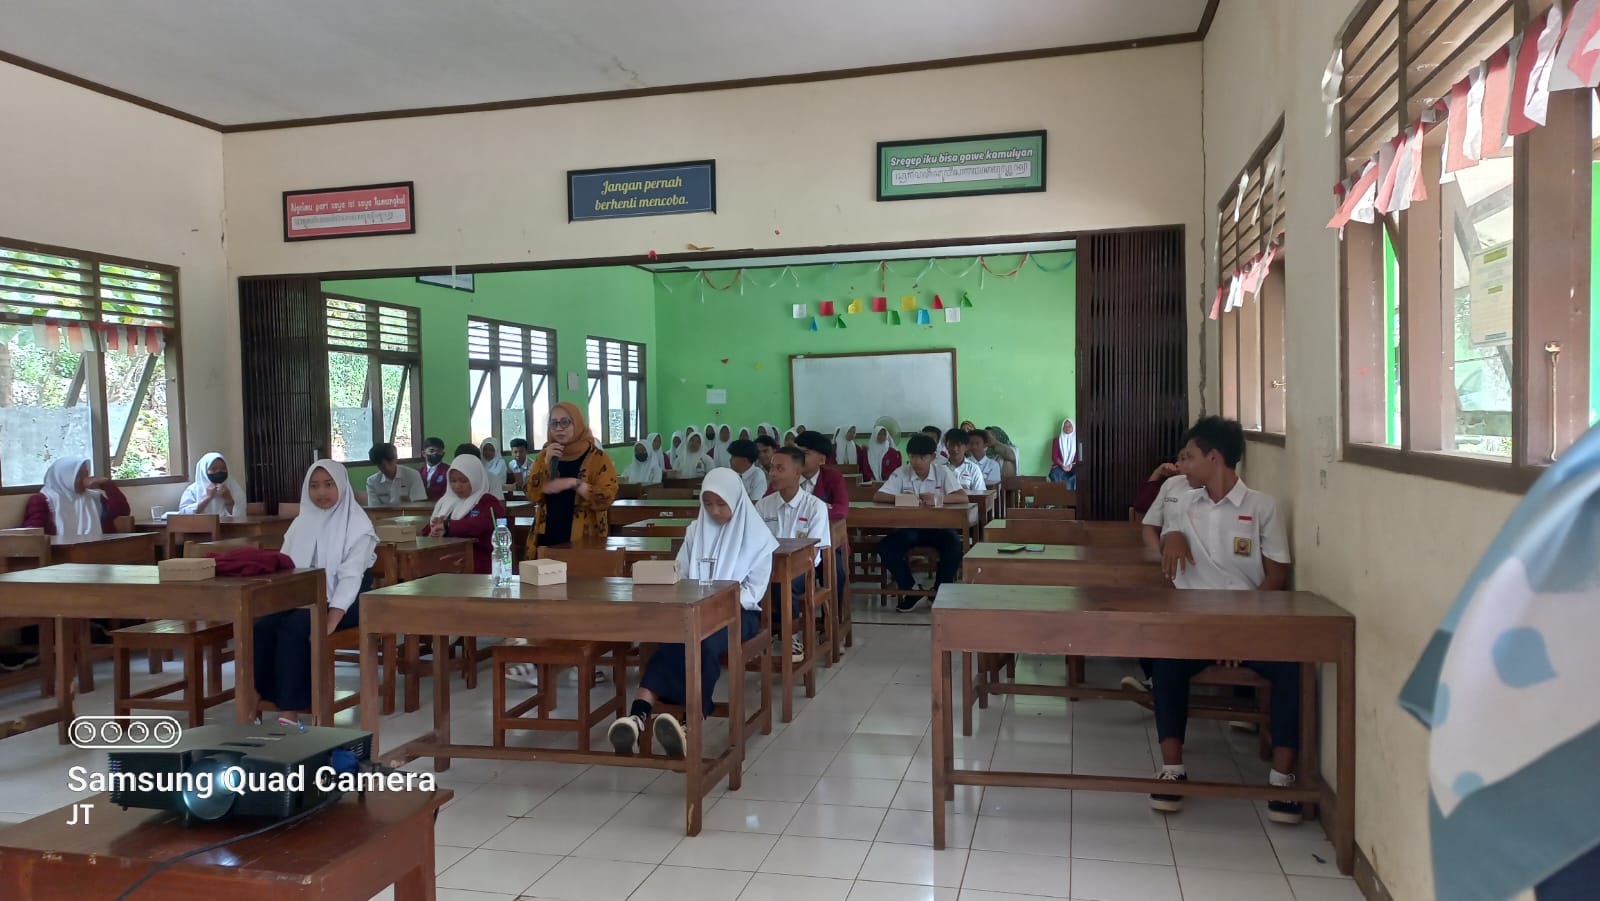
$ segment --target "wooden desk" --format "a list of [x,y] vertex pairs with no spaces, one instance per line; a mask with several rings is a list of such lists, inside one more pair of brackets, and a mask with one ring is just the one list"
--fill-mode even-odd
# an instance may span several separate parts
[[[50,538],[52,563],[155,565],[157,558],[156,548],[161,542],[161,535],[146,533],[124,533],[96,536],[54,537]],[[114,613],[105,616],[119,616]]]
[[[472,572],[474,539],[420,537],[404,542],[379,542],[375,550],[376,560],[372,569],[379,587],[410,581],[440,572]],[[420,707],[421,647],[420,636],[408,635],[405,642],[406,680],[404,710],[411,713]],[[384,713],[392,713],[395,701],[393,694],[398,661],[391,655],[384,659],[384,683],[387,688],[384,699]]]
[[[295,519],[291,516],[257,515],[248,515],[235,517],[219,517],[219,539],[224,540],[246,537],[263,536],[282,536]],[[139,532],[153,533],[164,543],[167,523],[163,520],[140,520],[135,523],[135,527]]]
[[968,551],[963,560],[968,582],[983,582],[988,584],[1045,585],[1088,587],[1171,587],[1161,571],[1161,554],[1145,547],[1124,547],[1089,545],[1043,545],[1041,550],[1001,554],[999,549],[1008,545],[996,542],[982,542]]
[[637,521],[622,527],[617,533],[621,537],[685,538],[689,524],[695,520],[691,517],[675,519],[655,518]]
[[1019,543],[1111,546],[1137,548],[1144,547],[1141,528],[1139,524],[1120,521],[1053,521],[1033,519],[996,519],[989,524],[985,531],[985,540],[997,543]]
[[947,504],[941,507],[902,507],[874,502],[850,502],[847,522],[851,528],[886,531],[903,528],[943,528],[962,532],[968,548],[975,543],[980,522],[980,505],[973,503]]
[[[773,553],[771,579],[776,588],[777,604],[773,614],[779,633],[779,667],[782,692],[782,721],[786,723],[792,720],[793,685],[797,675],[804,680],[807,698],[815,697],[817,653],[815,637],[817,592],[816,571],[817,539],[779,539],[779,546]],[[792,580],[804,576],[805,588],[799,613],[805,651],[803,662],[794,663],[790,654],[796,619]],[[824,564],[832,567],[831,549]]]
[[[361,728],[373,734],[374,758],[379,744],[379,651],[396,633],[434,635],[435,647],[445,647],[446,635],[467,634],[515,638],[610,642],[685,643],[687,756],[683,761],[654,755],[620,756],[611,751],[510,747],[453,743],[451,739],[449,684],[446,655],[433,655],[434,732],[383,754],[384,763],[399,764],[423,757],[434,757],[436,770],[448,770],[450,758],[538,760],[665,769],[686,773],[686,834],[700,833],[703,798],[725,776],[732,791],[740,787],[744,747],[744,681],[737,662],[742,660],[741,612],[738,582],[720,581],[703,588],[694,580],[670,585],[637,585],[626,579],[574,579],[561,585],[535,586],[520,582],[497,589],[491,576],[440,574],[367,593],[361,598]],[[704,719],[700,704],[702,677],[698,644],[726,627],[729,631],[729,747],[713,759],[703,757]],[[770,730],[770,708],[764,711],[763,731]],[[756,641],[770,642],[769,636],[757,636]]]
[[969,491],[968,496],[972,503],[980,506],[979,538],[982,539],[983,533],[989,522],[998,518],[999,500],[1000,493],[998,489],[992,489],[983,492]]
[[617,533],[620,527],[647,519],[664,518],[681,518],[692,519],[697,515],[701,504],[699,500],[638,499],[614,501],[609,511],[609,523],[613,533]]
[[[57,709],[37,715],[41,719],[19,732],[57,721],[59,742],[66,744],[74,710],[73,668],[75,631],[64,621],[115,618],[233,621],[234,627],[236,721],[250,722],[257,700],[254,685],[253,624],[260,616],[310,605],[312,662],[326,658],[326,579],[321,569],[302,569],[263,576],[187,582],[161,582],[155,565],[103,565],[70,563],[0,574],[0,617],[56,617],[55,679],[57,687]],[[332,685],[327,683],[324,666],[312,666],[313,715],[322,723],[331,723]]]
[[[296,825],[195,856],[155,876],[132,895],[135,900],[225,898],[231,901],[283,901],[287,899],[365,899],[393,884],[395,901],[419,901],[434,898],[434,823],[437,810],[453,797],[452,790],[381,792],[351,795]],[[258,819],[196,823],[186,828],[177,814],[141,809],[119,809],[102,793],[82,800],[93,805],[88,824],[65,825],[74,816],[71,805],[0,831],[0,898],[42,901],[75,901],[114,898],[164,859],[259,828],[265,822]]]
[[[945,802],[959,785],[1073,789],[1293,801],[1330,806],[1334,813],[1333,839],[1341,872],[1351,873],[1354,860],[1355,619],[1349,612],[1309,592],[1249,592],[947,584],[940,588],[932,613],[933,843],[935,850],[945,847]],[[973,652],[1168,658],[1275,660],[1302,663],[1302,696],[1300,777],[1295,788],[1198,781],[1175,783],[1146,778],[954,770],[951,654]],[[1334,663],[1337,673],[1336,779],[1340,794],[1336,800],[1318,765],[1316,667],[1318,663]]]
[[604,546],[606,550],[624,550],[626,554],[626,570],[630,575],[633,564],[645,560],[670,560],[675,559],[677,551],[682,542],[679,538],[659,537],[611,536],[607,538]]

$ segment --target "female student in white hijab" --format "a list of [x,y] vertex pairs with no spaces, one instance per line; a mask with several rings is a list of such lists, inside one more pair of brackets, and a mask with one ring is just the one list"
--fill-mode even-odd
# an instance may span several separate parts
[[640,441],[634,445],[634,460],[622,474],[621,481],[626,484],[641,485],[660,485],[663,480],[663,471],[658,461],[654,459],[647,443]]
[[649,450],[652,462],[664,472],[669,471],[672,467],[670,457],[664,449],[661,433],[651,433],[646,437],[645,444]]
[[708,456],[712,456],[714,452],[717,438],[717,427],[715,423],[707,423],[701,433],[702,439],[702,451]]
[[220,453],[212,452],[204,455],[196,465],[195,481],[186,488],[179,504],[179,513],[226,516],[241,516],[246,513],[247,501],[243,485],[230,477],[229,464]]
[[855,441],[858,432],[854,426],[837,429],[834,435],[835,457],[835,463],[842,465],[859,465],[859,448]]
[[42,529],[47,536],[73,537],[101,535],[115,531],[114,520],[131,513],[128,500],[109,478],[90,476],[90,462],[84,457],[69,456],[57,459],[47,469],[41,490],[27,500],[21,527]]
[[1076,466],[1081,460],[1081,449],[1074,421],[1070,418],[1062,419],[1061,426],[1052,449],[1052,467],[1049,473],[1049,479],[1053,482],[1065,483],[1070,490],[1076,490],[1077,484]]
[[705,453],[701,436],[697,433],[691,433],[686,442],[675,470],[681,477],[691,477],[703,475],[711,471],[716,465]]
[[[684,580],[706,578],[738,582],[742,614],[740,626],[743,641],[753,640],[761,629],[761,604],[769,589],[773,552],[779,544],[748,499],[738,474],[724,467],[708,474],[701,489],[701,513],[689,526],[677,558]],[[618,754],[632,754],[658,700],[670,704],[686,704],[686,650],[684,644],[661,644],[646,665],[628,715],[619,717],[611,726],[607,735]],[[701,704],[705,715],[711,714],[713,693],[721,674],[721,657],[728,651],[729,639],[726,630],[701,642]],[[683,725],[670,714],[655,715],[652,732],[666,754],[682,759],[686,743]],[[743,690],[743,679],[738,679],[730,690]]]
[[505,517],[505,509],[496,484],[487,476],[485,463],[469,454],[460,454],[452,461],[448,474],[448,490],[435,504],[428,527],[420,534],[435,538],[448,537],[473,539],[474,572],[478,574],[492,574],[493,551],[492,538],[498,520]]
[[899,432],[898,422],[889,417],[881,417],[875,422],[872,436],[860,461],[864,478],[871,482],[882,482],[902,465],[902,455],[896,446],[895,439]]
[[736,432],[736,440],[747,440],[754,441],[755,436],[749,427],[739,427]]
[[764,433],[777,442],[781,442],[782,437],[782,433],[773,423],[761,422],[757,429],[757,437]]
[[501,494],[504,486],[509,479],[506,459],[502,455],[494,438],[490,437],[485,439],[480,446],[483,468],[488,480],[488,489],[494,492],[497,496]]
[[718,465],[726,466],[728,462],[728,446],[734,441],[732,428],[726,424],[720,424],[717,429],[715,441],[711,444],[710,455]]
[[687,435],[692,429],[684,429],[673,433],[671,437],[671,444],[668,454],[668,471],[677,471],[682,457]]
[[[346,469],[340,464],[326,459],[315,462],[304,479],[299,513],[284,534],[282,553],[292,558],[298,568],[321,568],[326,578],[329,634],[359,625],[359,595],[371,587],[371,574],[378,538],[367,514],[356,502]],[[300,712],[311,708],[310,610],[303,607],[261,617],[254,625],[255,686],[259,699],[254,715],[259,719],[265,703],[285,712]]]

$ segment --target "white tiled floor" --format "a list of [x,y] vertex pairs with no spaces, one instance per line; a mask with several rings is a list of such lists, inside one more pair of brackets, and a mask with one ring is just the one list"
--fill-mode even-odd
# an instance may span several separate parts
[[[1315,825],[1287,828],[1267,824],[1263,805],[1212,799],[1191,800],[1183,814],[1164,818],[1141,795],[963,788],[947,811],[948,850],[931,849],[928,636],[924,612],[906,617],[858,607],[857,643],[838,667],[820,670],[817,698],[795,697],[796,718],[752,743],[740,792],[713,791],[700,837],[683,838],[683,776],[640,769],[458,759],[439,780],[458,794],[436,822],[439,899],[509,901],[513,899],[755,901],[1003,901],[1050,898],[1078,901],[1359,901],[1360,892],[1334,868],[1332,848]],[[1078,702],[1021,696],[997,699],[976,714],[974,736],[955,738],[962,766],[1145,775],[1154,767],[1154,724],[1142,708],[1119,702]],[[0,823],[24,819],[77,800],[64,781],[68,765],[104,766],[103,757],[59,747],[52,730],[41,730],[0,744]],[[1235,736],[1213,721],[1190,723],[1190,771],[1228,779],[1261,774],[1253,737]],[[476,692],[452,689],[453,728],[459,741],[488,741],[489,679]],[[429,729],[431,710],[385,718],[381,742],[387,748]],[[1028,658],[1018,667],[1029,680],[1061,679],[1061,660]],[[42,706],[22,689],[0,697],[0,719]],[[82,713],[108,712],[111,678],[106,670],[102,688],[82,698]],[[1091,679],[1114,684],[1123,671],[1115,662],[1091,661]],[[513,743],[555,744],[559,736],[517,736]],[[712,744],[725,740],[725,725],[713,722],[706,731]],[[232,709],[218,708],[214,721],[229,722]],[[341,686],[355,674],[340,670]]]

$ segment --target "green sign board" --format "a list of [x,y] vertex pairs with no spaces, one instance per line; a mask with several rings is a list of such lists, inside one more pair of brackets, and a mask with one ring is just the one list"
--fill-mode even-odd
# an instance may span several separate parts
[[1046,131],[1040,131],[878,143],[878,168],[877,201],[923,198],[1045,191]]

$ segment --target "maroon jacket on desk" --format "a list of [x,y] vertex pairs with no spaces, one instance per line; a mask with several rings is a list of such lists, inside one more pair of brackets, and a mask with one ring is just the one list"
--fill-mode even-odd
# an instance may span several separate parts
[[433,477],[429,477],[427,464],[420,465],[418,470],[423,480],[428,500],[435,501],[443,497],[448,489],[448,479],[449,465],[441,462],[435,469]]
[[[830,522],[845,520],[848,514],[849,496],[842,474],[825,466],[818,469],[815,488],[813,495],[827,504]],[[776,492],[776,487],[769,487],[768,495]]]
[[[55,518],[52,514],[47,497],[42,493],[36,493],[29,498],[26,505],[21,528],[42,528],[47,536],[56,536]],[[130,515],[131,508],[126,498],[114,484],[109,484],[103,490],[105,497],[102,508],[101,521],[102,530],[109,534],[115,532],[114,521],[117,517]]]
[[505,516],[504,506],[500,499],[486,493],[478,503],[465,517],[446,521],[443,536],[432,537],[472,538],[475,542],[473,548],[474,572],[480,574],[492,573],[493,544],[492,539],[497,519]]

